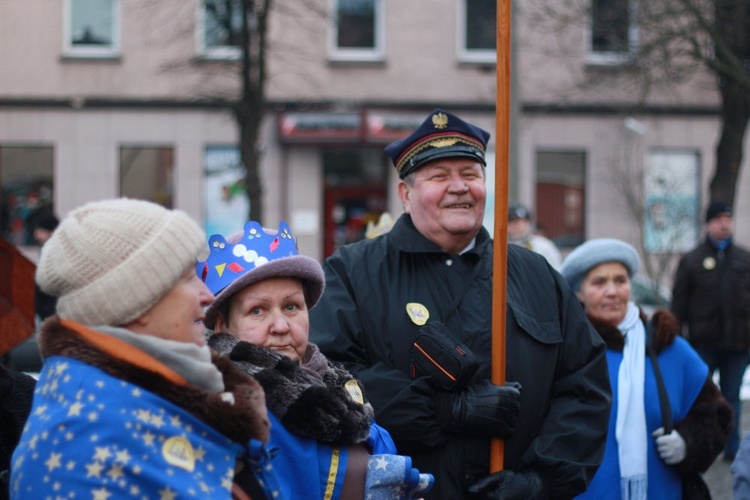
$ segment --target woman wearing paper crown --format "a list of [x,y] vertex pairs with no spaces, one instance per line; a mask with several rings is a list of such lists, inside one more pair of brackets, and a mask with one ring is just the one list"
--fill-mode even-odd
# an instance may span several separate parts
[[196,263],[196,272],[217,298],[206,310],[205,326],[215,331],[208,338],[209,345],[259,381],[265,390],[271,425],[270,447],[280,450],[273,460],[274,468],[293,474],[293,478],[282,483],[282,491],[291,498],[327,498],[409,499],[418,497],[432,487],[433,477],[412,468],[410,457],[395,455],[395,446],[387,432],[372,421],[373,409],[365,399],[360,384],[346,371],[328,361],[314,344],[308,342],[308,311],[318,300],[324,288],[324,276],[319,262],[298,253],[296,242],[284,221],[278,232],[265,230],[256,221],[248,221],[242,231],[228,236],[214,235],[208,240],[210,252],[207,261]]
[[90,203],[70,212],[44,246],[36,273],[37,284],[46,292],[58,297],[57,314],[43,322],[38,340],[45,361],[36,386],[31,413],[12,459],[11,496],[16,499],[71,498],[85,499],[144,498],[282,498],[266,446],[270,427],[261,384],[206,347],[203,326],[204,308],[212,302],[214,296],[194,274],[195,258],[206,243],[201,229],[184,212],[169,210],[150,202],[123,198]]

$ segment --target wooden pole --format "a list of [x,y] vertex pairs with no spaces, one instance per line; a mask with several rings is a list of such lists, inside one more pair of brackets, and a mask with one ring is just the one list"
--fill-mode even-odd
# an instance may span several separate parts
[[[497,0],[497,53],[496,76],[495,179],[494,226],[492,312],[492,357],[491,380],[494,384],[501,385],[505,383],[506,347],[505,337],[506,327],[506,283],[507,247],[508,175],[510,115],[511,53],[511,0]],[[504,461],[504,442],[494,438],[491,443],[490,472],[496,472],[503,469]]]

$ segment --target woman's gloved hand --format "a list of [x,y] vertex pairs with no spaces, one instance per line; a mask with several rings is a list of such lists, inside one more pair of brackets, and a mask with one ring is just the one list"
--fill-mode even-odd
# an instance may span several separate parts
[[490,500],[540,500],[548,498],[543,481],[539,475],[533,471],[518,472],[508,471],[501,471],[489,475],[473,483],[469,488],[469,492],[474,498]]
[[386,454],[370,456],[366,475],[365,492],[365,498],[369,500],[415,500],[424,496],[432,487],[434,483],[434,477],[427,473],[422,473],[417,469],[412,467],[412,462],[409,456]]
[[683,438],[675,429],[669,434],[664,434],[664,428],[661,427],[652,433],[652,437],[656,437],[656,444],[659,455],[664,462],[669,465],[674,465],[684,461],[686,454],[686,444]]

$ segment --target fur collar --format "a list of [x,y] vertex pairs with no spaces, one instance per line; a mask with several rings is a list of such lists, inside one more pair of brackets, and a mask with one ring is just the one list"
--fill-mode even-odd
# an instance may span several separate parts
[[[670,312],[664,309],[657,310],[651,319],[652,332],[653,332],[652,344],[655,348],[657,354],[673,343],[679,332],[679,324],[675,316]],[[589,320],[606,344],[608,349],[621,352],[624,347],[624,337],[620,331],[615,327],[593,318],[589,316]],[[640,316],[645,325],[649,324],[646,316],[641,312]]]
[[[220,354],[228,357],[240,369],[256,378],[265,390],[268,407],[288,431],[326,443],[337,445],[350,445],[362,443],[369,437],[369,430],[374,413],[371,405],[364,400],[362,386],[349,373],[324,358],[315,376],[289,358],[274,351],[239,340],[227,334],[217,333],[209,337],[208,344]],[[318,349],[312,343],[303,359],[310,360],[309,349]],[[359,403],[350,394],[350,389],[358,394]]]
[[[87,341],[73,329],[64,327],[56,315],[43,322],[39,337],[40,350],[44,358],[56,355],[75,359],[98,368],[112,376],[142,388],[171,402],[215,429],[231,440],[245,444],[251,439],[268,442],[270,423],[267,415],[263,391],[259,383],[238,370],[227,360],[213,353],[212,361],[222,374],[225,389],[233,394],[234,404],[226,402],[219,393],[213,393],[190,383],[177,384],[160,374],[134,362],[129,354],[114,355],[103,351]],[[141,352],[141,359],[147,359],[152,366],[161,368],[162,373],[171,371],[155,359]],[[92,331],[96,334],[106,337],[103,333]]]

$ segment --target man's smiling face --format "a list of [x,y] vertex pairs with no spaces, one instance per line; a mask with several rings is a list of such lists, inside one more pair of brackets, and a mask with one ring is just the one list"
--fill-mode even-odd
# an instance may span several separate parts
[[459,157],[452,157],[433,161],[419,168],[414,174],[413,183],[403,180],[399,184],[399,194],[406,212],[410,214],[414,225],[421,234],[448,252],[457,253],[466,248],[481,228],[485,211],[486,192],[484,167],[476,160]]

